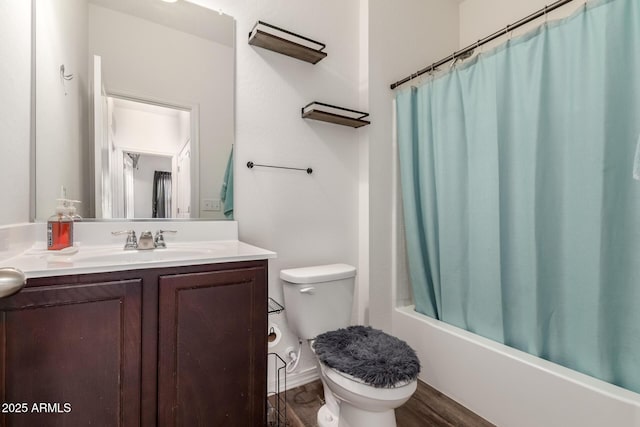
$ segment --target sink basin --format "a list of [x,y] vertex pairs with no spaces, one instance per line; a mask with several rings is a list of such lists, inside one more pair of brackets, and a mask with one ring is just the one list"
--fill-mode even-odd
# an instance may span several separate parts
[[211,257],[214,252],[213,248],[169,248],[165,249],[145,250],[106,250],[87,253],[80,253],[74,256],[67,258],[67,260],[75,264],[104,263],[131,263],[150,262],[180,260],[194,258],[200,259]]

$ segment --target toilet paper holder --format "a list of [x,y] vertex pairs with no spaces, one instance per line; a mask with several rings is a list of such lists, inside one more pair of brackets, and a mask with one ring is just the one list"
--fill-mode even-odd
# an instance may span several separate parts
[[276,324],[270,323],[269,326],[267,336],[267,343],[269,348],[273,348],[273,347],[277,346],[281,339],[281,335],[282,335],[280,330]]

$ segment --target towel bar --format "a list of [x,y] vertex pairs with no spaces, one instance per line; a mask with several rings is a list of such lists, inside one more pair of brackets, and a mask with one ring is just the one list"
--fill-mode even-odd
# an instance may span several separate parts
[[247,161],[247,166],[250,170],[251,169],[255,167],[262,167],[275,168],[293,170],[306,171],[308,175],[309,174],[312,174],[313,170],[312,168],[299,168],[280,166],[271,165],[257,164],[251,161],[249,161],[248,163]]

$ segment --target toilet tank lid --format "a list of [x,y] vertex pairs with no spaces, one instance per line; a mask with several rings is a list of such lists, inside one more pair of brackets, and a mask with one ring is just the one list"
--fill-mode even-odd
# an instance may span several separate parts
[[331,265],[326,265],[280,270],[280,278],[291,283],[301,284],[325,282],[354,277],[356,274],[356,268],[350,265],[344,264],[329,264]]

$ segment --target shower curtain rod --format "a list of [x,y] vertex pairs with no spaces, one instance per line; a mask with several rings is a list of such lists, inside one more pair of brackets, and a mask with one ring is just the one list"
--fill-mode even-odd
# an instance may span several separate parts
[[511,31],[520,27],[540,17],[544,16],[548,13],[574,0],[559,0],[543,8],[496,32],[458,51],[456,51],[451,55],[440,60],[390,85],[392,90],[409,81],[426,73],[435,71],[438,67],[451,61],[454,61],[459,58],[465,59],[470,56],[476,48],[490,42],[503,35],[507,34]]

